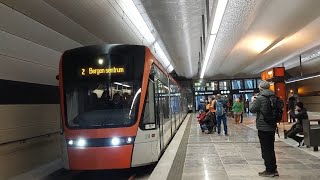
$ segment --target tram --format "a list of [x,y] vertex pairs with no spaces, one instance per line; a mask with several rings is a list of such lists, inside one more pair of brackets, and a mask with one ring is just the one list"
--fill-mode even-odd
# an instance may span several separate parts
[[78,170],[117,169],[122,169],[146,165],[157,162],[184,119],[188,110],[186,93],[179,85],[163,68],[147,47],[136,45],[124,45],[104,44],[106,45],[88,46],[69,50],[63,53],[60,61],[59,72],[60,101],[64,148],[63,157],[65,169]]

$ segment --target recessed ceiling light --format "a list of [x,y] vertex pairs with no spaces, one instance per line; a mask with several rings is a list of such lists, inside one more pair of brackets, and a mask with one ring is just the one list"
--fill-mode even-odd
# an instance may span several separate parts
[[250,43],[251,49],[252,49],[256,52],[260,53],[261,52],[265,49],[272,43],[271,40],[264,38],[258,38],[254,40]]
[[98,58],[98,62],[101,66],[104,62],[104,60],[100,58],[99,60]]

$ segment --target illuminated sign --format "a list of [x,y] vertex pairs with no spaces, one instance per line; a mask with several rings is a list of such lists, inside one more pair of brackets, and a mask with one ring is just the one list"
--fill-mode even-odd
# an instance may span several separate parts
[[213,95],[215,93],[211,92],[195,92],[195,95]]
[[121,67],[104,68],[94,68],[88,67],[90,68],[82,68],[81,71],[81,76],[95,75],[100,76],[98,75],[113,74],[117,74],[124,73],[125,71],[125,69]]
[[253,90],[239,90],[239,93],[253,93],[255,91]]

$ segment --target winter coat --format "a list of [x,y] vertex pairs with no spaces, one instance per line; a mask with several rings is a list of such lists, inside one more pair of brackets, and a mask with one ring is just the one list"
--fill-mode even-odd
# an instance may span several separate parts
[[263,96],[269,96],[274,95],[274,92],[268,89],[262,89],[259,94],[256,98],[251,104],[250,111],[252,113],[256,113],[256,126],[257,130],[264,131],[275,131],[276,127],[269,124],[265,122],[263,114],[267,114],[269,113],[268,110],[269,98]]
[[243,103],[239,102],[235,102],[234,104],[233,102],[233,107],[232,108],[235,113],[238,113],[243,112]]
[[214,125],[214,118],[215,118],[213,113],[209,112],[206,114],[206,116],[204,120],[205,123],[207,128],[215,126]]
[[294,111],[291,111],[290,114],[293,118],[297,118],[297,123],[296,123],[299,128],[302,128],[303,124],[303,120],[309,119],[308,118],[307,110],[304,108],[303,108],[299,110],[297,115],[296,113],[295,115]]

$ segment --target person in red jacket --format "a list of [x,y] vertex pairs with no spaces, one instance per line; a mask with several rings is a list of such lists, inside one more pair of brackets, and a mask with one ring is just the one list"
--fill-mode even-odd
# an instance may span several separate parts
[[203,129],[202,125],[204,124],[204,120],[206,116],[206,112],[202,110],[201,111],[200,109],[199,114],[197,118],[198,123],[199,122],[200,127],[202,131],[203,133],[205,129]]

